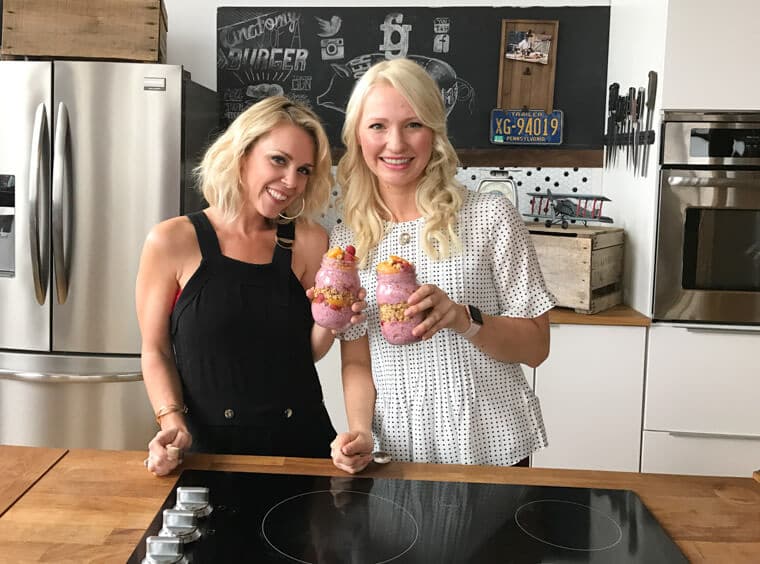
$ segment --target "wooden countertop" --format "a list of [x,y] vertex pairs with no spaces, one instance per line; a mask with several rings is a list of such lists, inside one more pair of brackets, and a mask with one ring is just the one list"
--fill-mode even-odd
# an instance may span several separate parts
[[625,305],[618,305],[611,308],[595,314],[580,314],[569,308],[555,308],[549,311],[550,324],[571,324],[594,325],[623,326],[634,326],[647,327],[651,325],[651,319],[639,312]]
[[[177,474],[159,479],[148,473],[142,464],[146,452],[81,450],[71,450],[13,506],[0,519],[0,543],[5,561],[43,562],[122,562],[127,559],[175,483]],[[392,462],[385,466],[374,466],[362,475],[370,477],[467,482],[524,484],[626,489],[635,491],[692,562],[760,562],[760,485],[751,478],[719,478],[628,473],[399,463]],[[328,460],[233,456],[186,455],[186,468],[286,474],[343,475]]]
[[48,448],[39,448],[19,446],[0,445],[0,517],[42,476],[66,454],[66,449]]

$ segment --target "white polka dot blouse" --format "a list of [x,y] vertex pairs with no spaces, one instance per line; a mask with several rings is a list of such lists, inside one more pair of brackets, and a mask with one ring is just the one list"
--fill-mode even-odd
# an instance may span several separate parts
[[[548,444],[538,399],[528,384],[519,363],[502,363],[485,354],[450,328],[442,330],[426,341],[401,346],[388,344],[381,335],[378,308],[375,299],[375,266],[391,254],[400,256],[415,264],[419,283],[435,283],[456,303],[476,305],[484,314],[524,318],[535,318],[555,306],[555,298],[547,291],[528,231],[521,217],[507,199],[497,194],[483,194],[465,190],[464,202],[457,226],[464,250],[445,260],[432,260],[419,246],[424,219],[389,224],[384,238],[368,256],[368,267],[359,273],[367,294],[367,324],[353,328],[341,337],[350,340],[368,334],[376,396],[373,429],[376,449],[388,452],[395,460],[436,463],[512,465]],[[338,224],[332,231],[330,245],[344,247],[353,242],[353,234],[344,224]]]

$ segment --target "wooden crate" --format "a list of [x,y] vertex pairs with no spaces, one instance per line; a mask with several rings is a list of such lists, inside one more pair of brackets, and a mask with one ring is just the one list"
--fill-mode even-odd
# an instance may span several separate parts
[[6,59],[24,57],[101,59],[152,62],[166,62],[166,35],[168,27],[166,11],[162,0],[3,0],[3,29],[0,55]]
[[557,225],[547,228],[543,224],[527,223],[547,286],[558,300],[558,306],[572,308],[579,313],[594,314],[609,308],[622,302],[622,283],[624,232],[622,228],[596,227],[572,227],[564,229]]

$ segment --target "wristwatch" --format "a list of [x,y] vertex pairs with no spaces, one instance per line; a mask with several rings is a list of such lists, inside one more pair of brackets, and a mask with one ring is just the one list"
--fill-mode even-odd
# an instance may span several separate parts
[[470,324],[467,330],[461,334],[461,336],[468,339],[476,335],[483,325],[483,320],[481,312],[477,307],[470,305],[465,305],[465,308],[468,314],[470,320]]

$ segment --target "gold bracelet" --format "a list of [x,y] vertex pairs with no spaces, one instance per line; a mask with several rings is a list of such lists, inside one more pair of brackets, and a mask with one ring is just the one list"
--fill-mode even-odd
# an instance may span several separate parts
[[180,412],[185,415],[188,411],[187,405],[171,404],[167,405],[163,406],[156,412],[155,417],[156,421],[160,426],[160,419],[164,416],[176,412]]

